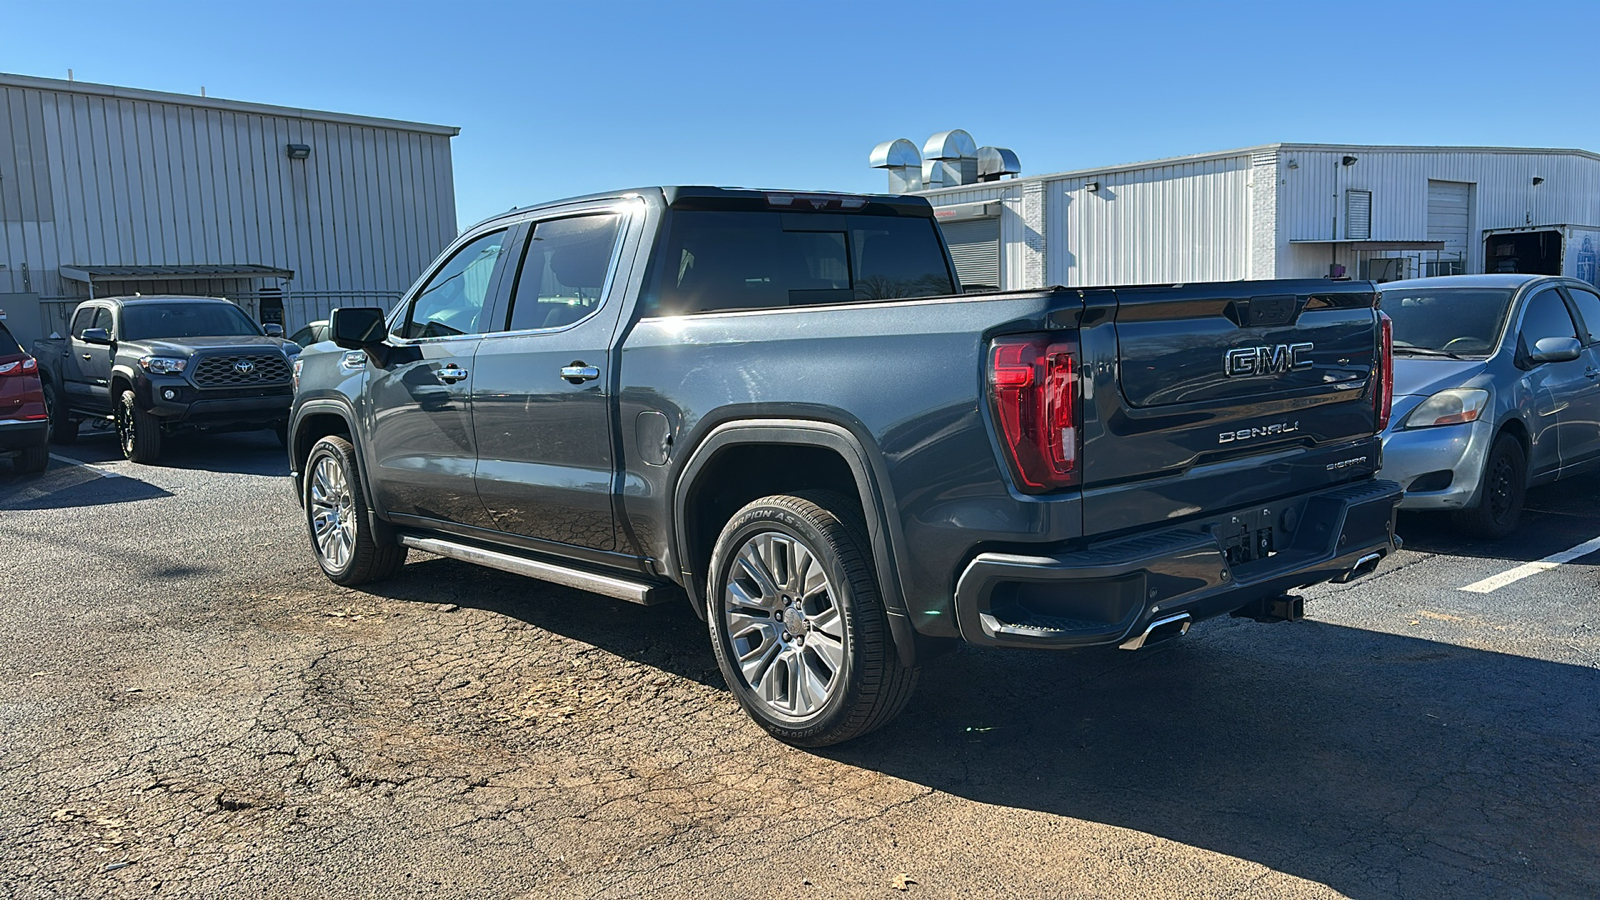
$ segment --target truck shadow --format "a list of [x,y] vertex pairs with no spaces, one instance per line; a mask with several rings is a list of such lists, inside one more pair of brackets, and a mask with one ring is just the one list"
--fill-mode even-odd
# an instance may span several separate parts
[[1351,897],[1426,896],[1600,895],[1600,703],[1600,673],[1593,669],[1315,622],[1274,626],[1214,621],[1196,627],[1196,641],[1120,660],[1103,653],[1066,658],[966,651],[929,670],[909,710],[883,731],[822,754],[978,802],[1099,822],[1226,854],[1322,884]]
[[[211,433],[187,433],[165,437],[160,458],[152,467],[231,474],[281,476],[288,475],[287,454],[269,431]],[[120,462],[124,459],[113,432],[98,430],[84,432],[73,446],[55,448],[60,453],[89,463]]]
[[88,469],[53,460],[45,471],[37,474],[21,474],[5,468],[0,462],[0,510],[41,510],[101,506],[171,496],[168,491],[134,478],[106,478]]
[[[1600,670],[1320,622],[1262,625],[1242,620],[1202,622],[1185,641],[1133,654],[1111,650],[1066,655],[963,650],[925,666],[921,685],[906,712],[878,733],[814,754],[984,804],[1107,824],[1257,863],[1358,898],[1400,896],[1600,896]],[[644,608],[441,559],[413,562],[400,578],[375,586],[382,596],[486,609],[709,686],[723,687],[701,623],[683,603]],[[773,763],[787,751],[773,743]]]

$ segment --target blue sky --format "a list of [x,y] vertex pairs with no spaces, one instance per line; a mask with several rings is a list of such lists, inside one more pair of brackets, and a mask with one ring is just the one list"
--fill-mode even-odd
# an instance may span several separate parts
[[1600,151],[1600,2],[1317,3],[1028,2],[765,3],[368,3],[219,0],[209,3],[13,2],[0,38],[0,71],[92,81],[229,98],[457,125],[454,153],[458,207],[463,225],[508,207],[597,190],[654,183],[708,183],[881,191],[884,177],[866,166],[867,153],[880,140],[965,127],[978,142],[1016,149],[1025,173],[1033,174],[1283,141],[1576,147]]

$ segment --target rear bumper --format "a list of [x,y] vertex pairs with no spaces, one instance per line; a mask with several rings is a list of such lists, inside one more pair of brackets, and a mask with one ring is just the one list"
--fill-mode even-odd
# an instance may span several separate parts
[[43,420],[18,420],[0,419],[0,452],[9,452],[30,449],[44,444],[48,437],[48,423]]
[[1390,481],[1364,481],[1218,516],[1209,520],[1121,538],[1081,550],[1045,556],[998,553],[981,553],[963,570],[955,595],[956,617],[964,640],[979,646],[1061,649],[1118,644],[1157,621],[1187,613],[1189,622],[1222,615],[1290,589],[1364,573],[1397,548],[1393,530],[1395,510],[1403,495],[1399,485]]

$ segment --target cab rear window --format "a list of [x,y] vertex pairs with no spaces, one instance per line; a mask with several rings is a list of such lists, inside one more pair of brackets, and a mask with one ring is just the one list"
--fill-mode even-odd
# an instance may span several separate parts
[[645,314],[672,315],[714,311],[781,308],[853,302],[955,294],[954,282],[933,219],[822,213],[752,212],[684,210],[672,212],[667,234],[654,260],[650,287],[644,299]]

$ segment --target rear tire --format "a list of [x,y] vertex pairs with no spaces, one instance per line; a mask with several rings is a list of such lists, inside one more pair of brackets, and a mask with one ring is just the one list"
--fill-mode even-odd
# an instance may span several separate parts
[[78,436],[79,422],[69,418],[66,406],[59,396],[53,383],[45,382],[43,386],[44,400],[51,424],[50,442],[61,444],[74,444]]
[[153,464],[160,458],[163,435],[160,419],[139,407],[133,390],[123,390],[116,411],[115,422],[120,446],[126,458],[136,463]]
[[1481,477],[1480,498],[1477,507],[1456,512],[1454,523],[1459,530],[1474,537],[1491,540],[1503,539],[1515,531],[1519,523],[1525,500],[1527,481],[1527,466],[1526,455],[1519,441],[1509,434],[1501,434],[1492,446]]
[[876,730],[897,715],[908,702],[918,678],[918,670],[900,665],[872,562],[871,545],[857,503],[837,493],[817,491],[764,497],[744,507],[726,524],[713,550],[707,589],[708,621],[716,657],[727,684],[748,714],[776,739],[799,746],[819,747],[840,743]]
[[322,438],[314,445],[304,467],[303,503],[311,546],[319,565],[330,580],[344,586],[353,586],[392,577],[404,565],[407,549],[395,543],[378,541],[373,532],[369,507],[362,488],[354,446],[343,436],[331,435]]
[[27,474],[42,472],[47,468],[49,461],[48,443],[41,443],[40,445],[23,450],[14,458],[13,467],[16,472]]

